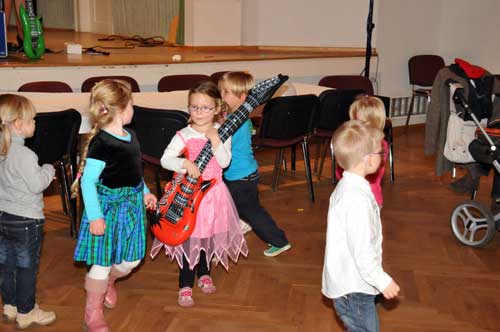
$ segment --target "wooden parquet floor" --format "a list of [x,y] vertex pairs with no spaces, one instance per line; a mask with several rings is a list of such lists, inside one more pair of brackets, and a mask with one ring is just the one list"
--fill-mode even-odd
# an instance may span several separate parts
[[[257,157],[261,165],[261,201],[286,232],[293,246],[292,250],[275,258],[264,257],[262,251],[267,247],[252,232],[246,235],[250,251],[248,258],[240,258],[237,264],[231,264],[228,273],[221,267],[213,268],[213,277],[218,289],[217,294],[205,295],[194,289],[195,308],[185,309],[176,306],[178,267],[162,256],[152,260],[148,257],[130,277],[118,282],[120,300],[117,308],[104,311],[113,332],[151,331],[264,332],[295,332],[343,331],[341,323],[337,320],[330,300],[323,297],[320,292],[328,201],[332,188],[329,175],[315,181],[316,203],[308,202],[302,162],[298,160],[295,174],[289,171],[282,177],[280,191],[270,191],[273,152],[259,151]],[[402,290],[398,301],[384,303],[378,306],[382,331],[395,332],[425,331],[430,332],[465,332],[500,331],[500,236],[483,249],[472,249],[457,243],[450,230],[448,217],[455,205],[467,199],[465,195],[456,194],[447,189],[450,176],[434,177],[434,158],[423,156],[423,127],[415,126],[407,130],[396,128],[395,135],[396,179],[394,183],[384,182],[385,205],[382,212],[384,239],[384,268],[397,280]],[[81,331],[84,302],[83,280],[86,268],[73,262],[72,255],[75,243],[69,236],[67,218],[62,214],[59,196],[46,196],[46,234],[38,280],[38,300],[42,307],[57,311],[58,321],[47,328],[37,327],[33,331],[69,332]],[[487,204],[490,179],[483,179],[478,199]],[[0,322],[0,331],[12,331],[14,326]],[[325,162],[324,176],[331,171]]]

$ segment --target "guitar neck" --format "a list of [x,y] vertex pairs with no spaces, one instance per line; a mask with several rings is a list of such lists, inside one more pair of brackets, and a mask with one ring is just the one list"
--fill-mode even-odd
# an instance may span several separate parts
[[27,0],[25,1],[26,5],[26,11],[30,19],[31,18],[35,18],[36,16],[34,9],[34,5],[32,0]]
[[[250,112],[254,110],[260,103],[253,97],[249,95],[246,99],[244,103],[232,114],[228,118],[221,126],[218,130],[218,134],[220,138],[223,143],[248,119]],[[194,162],[198,167],[200,172],[202,173],[213,156],[211,141],[208,141],[203,148],[197,157]],[[190,183],[196,183],[197,180],[192,178],[188,176],[187,179]]]

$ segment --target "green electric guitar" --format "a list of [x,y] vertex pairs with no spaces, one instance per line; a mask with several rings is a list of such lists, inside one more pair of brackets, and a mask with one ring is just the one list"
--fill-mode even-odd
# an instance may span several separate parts
[[31,59],[39,59],[45,52],[45,43],[40,18],[35,16],[34,8],[32,0],[26,0],[26,9],[22,4],[20,7],[20,15],[21,23],[23,30],[24,38],[23,45],[24,51],[27,57]]

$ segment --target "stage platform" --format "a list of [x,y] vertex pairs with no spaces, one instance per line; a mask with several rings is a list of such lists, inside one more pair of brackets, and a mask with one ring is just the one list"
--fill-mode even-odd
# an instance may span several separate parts
[[[217,71],[228,70],[246,70],[252,73],[257,81],[281,72],[290,76],[292,81],[311,84],[316,84],[322,76],[333,74],[359,74],[364,66],[365,48],[301,47],[273,46],[216,46],[196,47],[167,45],[167,43],[157,46],[148,47],[140,46],[136,40],[127,40],[117,39],[105,41],[99,40],[108,36],[98,34],[48,28],[45,32],[46,46],[55,53],[46,53],[41,60],[30,60],[21,53],[11,53],[6,59],[0,59],[0,91],[16,91],[18,87],[27,82],[43,80],[58,80],[67,82],[76,91],[80,91],[80,86],[84,79],[91,76],[110,75],[126,75],[134,77],[139,83],[142,91],[156,91],[156,84],[162,76],[176,74],[210,74]],[[79,43],[84,48],[92,47],[100,51],[109,52],[109,55],[83,54],[65,54],[65,43]],[[10,27],[8,40],[15,41],[15,31]],[[174,61],[173,55],[180,55],[180,61]]]

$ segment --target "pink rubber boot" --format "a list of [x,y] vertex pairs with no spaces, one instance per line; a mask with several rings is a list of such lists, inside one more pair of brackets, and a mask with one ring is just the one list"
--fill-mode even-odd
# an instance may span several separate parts
[[108,287],[108,280],[101,280],[93,279],[87,276],[86,275],[85,284],[85,289],[87,293],[85,311],[85,317],[84,319],[87,332],[108,332],[110,331],[104,318],[103,311],[103,304],[106,291]]
[[118,279],[130,274],[119,270],[113,266],[112,268],[109,276],[107,290],[104,301],[104,306],[109,309],[113,309],[117,305],[118,297],[117,290],[115,285],[115,281]]

